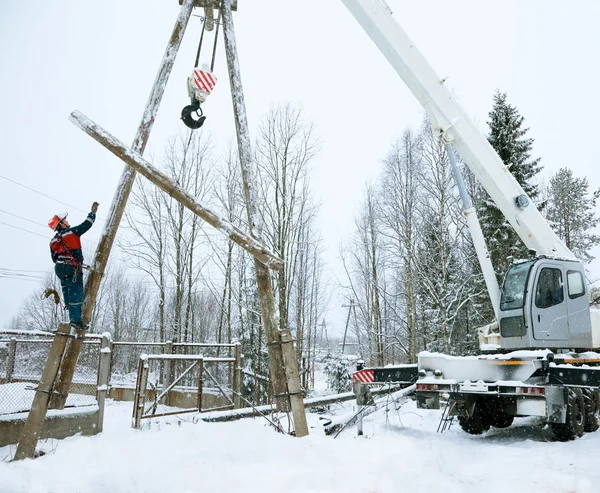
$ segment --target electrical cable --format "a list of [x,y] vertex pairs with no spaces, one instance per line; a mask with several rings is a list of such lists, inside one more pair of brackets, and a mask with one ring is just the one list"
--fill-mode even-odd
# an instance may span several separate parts
[[27,189],[33,192],[50,199],[67,206],[70,208],[86,213],[86,211],[84,211],[78,208],[67,203],[54,198],[48,195],[38,191],[32,188],[22,184],[5,176],[1,175],[0,176],[0,177],[17,185]]
[[0,267],[0,270],[4,271],[17,272],[29,272],[46,274],[47,272],[48,271],[37,270],[17,269],[15,269]]
[[34,235],[42,237],[45,239],[47,239],[49,238],[45,235],[44,235],[22,228],[16,226],[0,221],[0,224],[8,226],[22,231],[27,232]]
[[[65,202],[50,196],[44,193],[34,189],[28,186],[11,179],[5,176],[0,174],[0,178],[2,178],[17,185],[29,190],[35,193],[67,206],[72,209],[88,214],[90,211],[85,211],[69,204]],[[99,219],[106,220],[98,216],[97,218]]]

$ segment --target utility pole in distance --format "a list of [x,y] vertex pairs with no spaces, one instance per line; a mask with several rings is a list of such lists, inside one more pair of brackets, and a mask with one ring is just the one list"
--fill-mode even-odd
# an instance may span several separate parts
[[346,343],[347,335],[347,331],[349,323],[350,316],[352,311],[354,307],[354,300],[350,298],[350,305],[342,305],[342,307],[346,307],[349,308],[347,317],[345,327],[342,345],[342,354],[344,354]]

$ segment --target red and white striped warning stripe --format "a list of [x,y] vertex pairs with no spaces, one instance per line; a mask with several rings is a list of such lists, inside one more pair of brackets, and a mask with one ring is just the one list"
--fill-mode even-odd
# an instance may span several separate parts
[[353,382],[368,383],[374,382],[374,370],[372,369],[365,369],[358,371],[354,372],[352,376],[353,380]]
[[213,75],[209,72],[202,70],[198,69],[194,69],[194,83],[200,90],[210,94],[214,88],[216,84],[216,80]]

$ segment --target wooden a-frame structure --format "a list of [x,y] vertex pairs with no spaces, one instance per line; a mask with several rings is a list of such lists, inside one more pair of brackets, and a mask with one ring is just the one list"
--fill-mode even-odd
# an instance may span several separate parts
[[[258,203],[255,188],[249,132],[237,53],[232,13],[237,6],[237,0],[179,0],[181,8],[163,58],[132,146],[128,148],[103,129],[79,112],[72,112],[70,120],[124,161],[126,165],[111,205],[110,212],[97,248],[91,272],[86,282],[83,315],[84,325],[89,323],[104,272],[137,172],[141,174],[250,253],[254,259],[263,327],[266,335],[271,379],[277,410],[287,411],[291,405],[296,437],[306,436],[308,432],[292,338],[288,330],[279,332],[269,269],[278,270],[284,262],[262,244],[262,221],[257,211]],[[246,233],[195,200],[192,196],[147,162],[142,157],[184,34],[194,7],[205,8],[205,22],[213,22],[213,8],[220,8],[235,119],[243,186],[250,231]],[[48,408],[62,409],[65,404],[83,341],[84,331],[71,329],[63,324],[57,331],[20,440],[14,460],[32,458]]]

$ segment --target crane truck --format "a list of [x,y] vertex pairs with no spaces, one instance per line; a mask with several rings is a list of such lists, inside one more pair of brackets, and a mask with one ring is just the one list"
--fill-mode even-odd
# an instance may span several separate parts
[[[360,385],[387,382],[416,383],[417,404],[419,408],[440,409],[440,402],[447,402],[441,419],[451,422],[456,416],[462,429],[469,434],[481,434],[491,427],[504,428],[511,425],[515,417],[538,416],[546,420],[558,440],[570,440],[600,427],[600,366],[600,353],[593,352],[600,349],[600,311],[590,309],[589,292],[583,265],[553,231],[485,137],[472,122],[448,89],[394,18],[391,10],[384,0],[341,0],[403,80],[424,108],[435,133],[446,147],[463,202],[464,211],[496,316],[496,322],[479,330],[480,344],[486,351],[477,356],[455,356],[426,352],[419,353],[417,365],[362,369],[354,374],[354,382]],[[499,289],[478,220],[462,184],[454,149],[469,168],[510,223],[530,252],[531,259],[513,261]]]

